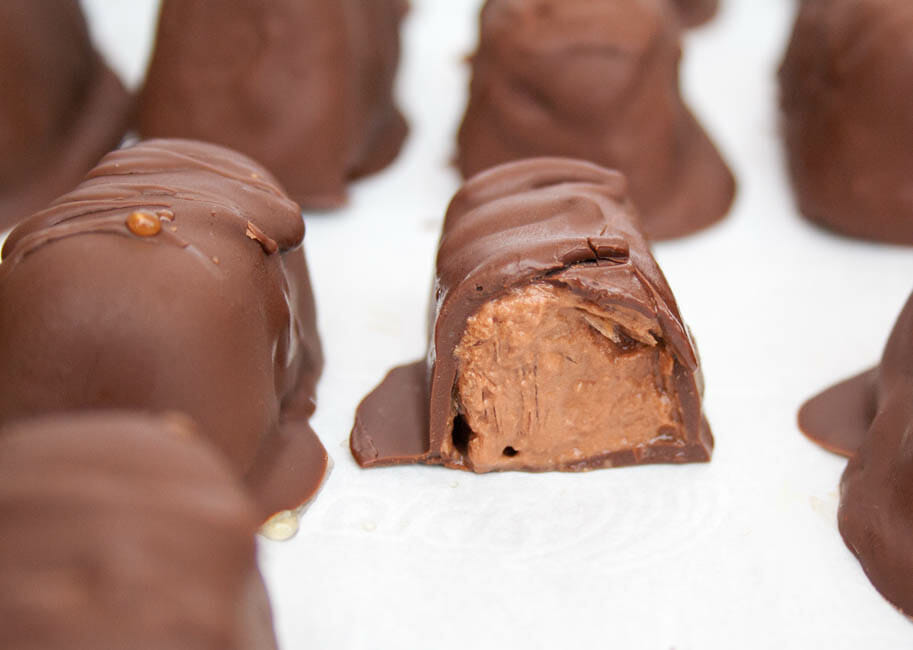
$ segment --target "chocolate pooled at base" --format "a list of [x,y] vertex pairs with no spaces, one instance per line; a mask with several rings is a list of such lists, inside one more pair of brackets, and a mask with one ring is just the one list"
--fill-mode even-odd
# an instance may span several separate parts
[[0,40],[0,162],[0,231],[19,222],[61,194],[72,189],[102,156],[117,145],[126,131],[132,102],[126,90],[93,47],[87,25],[77,0],[3,0],[0,4],[0,22],[3,26],[3,36]]
[[607,3],[588,0],[488,0],[481,11],[479,48],[473,57],[469,104],[458,135],[458,165],[465,178],[504,162],[538,156],[564,156],[583,159],[621,171],[629,180],[631,197],[640,212],[645,232],[652,240],[684,236],[721,220],[729,210],[735,193],[735,180],[717,150],[680,97],[679,74],[681,21],[667,0],[615,0]]
[[821,226],[847,236],[883,242],[913,245],[913,190],[910,182],[913,164],[913,3],[903,0],[806,0],[802,1],[791,39],[779,73],[783,138],[795,196],[802,215]]
[[133,648],[148,650],[274,650],[276,646],[268,596],[257,566],[254,535],[258,522],[256,507],[220,455],[179,416],[153,417],[124,412],[61,414],[60,416],[20,422],[0,430],[0,647],[19,650],[107,650]]
[[653,259],[627,195],[622,175],[585,162],[562,159],[536,159],[503,165],[472,178],[453,198],[446,216],[438,254],[427,360],[395,369],[359,406],[350,440],[353,455],[362,467],[420,462],[482,472],[501,469],[578,471],[640,463],[709,461],[714,440],[701,411],[703,385],[697,353],[663,275]]
[[200,0],[165,0],[162,5],[155,49],[139,100],[138,129],[144,137],[186,137],[230,146],[258,160],[279,178],[289,195],[305,209],[333,209],[345,203],[347,181],[381,170],[395,159],[409,129],[394,102],[393,88],[399,57],[399,26],[408,6],[405,0],[237,0],[229,4]]
[[297,508],[314,495],[327,471],[327,454],[307,422],[314,409],[314,388],[323,365],[315,318],[315,308],[303,247],[304,225],[297,205],[286,197],[269,172],[246,157],[219,146],[183,140],[152,140],[107,155],[77,188],[13,230],[3,248],[0,279],[0,424],[53,412],[114,408],[185,412],[222,451],[255,495],[263,519],[278,511]]
[[913,294],[895,324],[878,366],[838,384],[806,402],[799,413],[799,426],[807,436],[827,449],[851,458],[841,480],[841,492],[838,521],[840,531],[848,547],[858,558],[867,576],[882,595],[909,617],[913,617]]

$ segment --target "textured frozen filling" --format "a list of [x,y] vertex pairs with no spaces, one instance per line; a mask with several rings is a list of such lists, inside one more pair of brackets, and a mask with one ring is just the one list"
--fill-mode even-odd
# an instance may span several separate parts
[[655,320],[630,309],[598,307],[567,289],[543,283],[522,287],[483,305],[469,320],[455,354],[459,364],[454,399],[454,435],[445,444],[445,453],[463,454],[464,461],[476,471],[503,469],[538,469],[585,468],[586,462],[603,460],[609,454],[662,441],[668,443],[683,440],[678,406],[672,386],[673,357],[658,338],[659,328]]

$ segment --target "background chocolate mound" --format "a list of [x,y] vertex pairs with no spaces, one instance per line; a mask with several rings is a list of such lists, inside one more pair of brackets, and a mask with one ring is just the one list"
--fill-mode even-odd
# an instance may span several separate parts
[[95,413],[25,421],[0,431],[0,644],[5,648],[71,648],[75,650],[97,650],[103,648],[144,648],[265,650],[276,647],[267,593],[257,567],[254,534],[258,521],[255,506],[219,454],[179,418],[142,416],[125,413]]
[[910,80],[910,70],[913,65],[913,4],[902,0],[804,0],[780,72],[782,127],[793,186],[802,215],[818,224],[848,236],[894,243],[913,244],[913,196],[909,179],[913,169],[913,84]]
[[622,171],[629,178],[631,198],[639,210],[648,236],[658,239],[682,236],[714,223],[726,215],[734,195],[734,179],[712,143],[683,102],[679,93],[680,21],[666,0],[621,0],[613,2],[593,2],[589,0],[487,0],[480,17],[480,45],[472,60],[473,70],[469,105],[459,133],[458,166],[465,177],[504,162],[534,156],[565,156],[584,159]]
[[116,146],[126,130],[131,100],[122,85],[93,48],[85,20],[77,0],[4,0],[0,5],[0,89],[0,230],[25,218],[77,184],[85,173],[107,152]]
[[286,197],[268,172],[244,156],[218,146],[179,140],[153,140],[107,155],[78,188],[19,225],[5,242],[0,270],[0,384],[0,424],[47,413],[102,408],[184,411],[223,452],[256,495],[262,517],[300,505],[314,494],[326,471],[327,454],[306,421],[314,409],[314,388],[323,363],[315,322],[315,309],[303,248],[304,226],[297,205]]
[[848,547],[858,558],[867,575],[879,592],[908,616],[913,616],[913,337],[913,296],[911,296],[898,319],[877,367],[832,387],[803,405],[799,415],[799,424],[804,433],[824,447],[851,458],[841,480],[841,496],[838,520],[840,531]]
[[305,208],[324,209],[337,207],[345,201],[347,180],[380,170],[395,158],[406,135],[406,124],[393,102],[393,83],[399,57],[399,24],[408,6],[401,0],[241,0],[226,6],[204,0],[165,0],[162,7],[155,50],[140,98],[138,128],[144,137],[189,137],[234,147],[266,165],[280,180],[292,198]]
[[709,21],[715,16],[719,9],[719,0],[672,0],[678,10],[684,24],[691,27],[700,25]]
[[622,175],[579,160],[537,159],[504,165],[471,179],[453,198],[446,216],[438,254],[428,360],[395,369],[359,406],[349,444],[360,466],[421,462],[477,471],[504,469],[576,471],[638,463],[707,461],[710,457],[713,439],[701,412],[702,380],[696,352],[667,283],[653,259],[626,194]]

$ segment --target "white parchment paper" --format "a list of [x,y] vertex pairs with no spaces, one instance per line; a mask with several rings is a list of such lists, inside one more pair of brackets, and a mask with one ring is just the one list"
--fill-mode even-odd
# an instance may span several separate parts
[[[855,242],[828,235],[799,219],[789,192],[777,130],[776,75],[795,9],[793,0],[727,0],[719,19],[686,38],[682,77],[684,93],[737,172],[740,193],[730,219],[703,234],[656,246],[656,253],[699,344],[707,383],[706,410],[718,444],[710,465],[640,467],[575,475],[473,475],[426,466],[360,471],[348,453],[347,438],[356,405],[390,367],[422,356],[425,345],[425,317],[435,248],[444,209],[460,180],[449,166],[469,80],[464,58],[474,47],[479,0],[415,0],[405,27],[399,93],[413,130],[402,155],[392,168],[354,186],[349,208],[331,215],[307,215],[307,245],[327,360],[314,425],[335,461],[335,469],[293,542],[260,544],[282,648],[498,649],[502,648],[789,649],[889,649],[913,647],[913,626],[874,591],[836,531],[837,487],[844,463],[801,437],[794,422],[799,404],[819,388],[876,362],[896,316],[913,286],[913,250]],[[141,80],[154,25],[155,0],[85,0],[95,38],[132,85]]]

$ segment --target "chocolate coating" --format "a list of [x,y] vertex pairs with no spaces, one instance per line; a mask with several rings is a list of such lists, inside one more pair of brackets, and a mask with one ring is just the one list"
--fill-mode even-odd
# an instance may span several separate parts
[[[300,505],[314,494],[326,472],[327,454],[306,421],[314,409],[314,390],[322,365],[313,298],[303,248],[304,225],[297,205],[284,195],[271,175],[248,158],[218,146],[182,140],[153,140],[107,155],[79,187],[18,226],[5,242],[0,272],[0,386],[0,424],[51,412],[105,408],[185,412],[224,453],[256,495],[263,516]],[[136,233],[131,226],[137,212],[160,222],[160,230]]]
[[0,230],[17,223],[61,194],[75,187],[83,176],[108,151],[116,146],[126,130],[131,101],[125,89],[93,48],[85,20],[77,0],[4,0],[0,5],[0,23],[3,27],[0,42],[0,152]]
[[719,9],[719,0],[672,0],[678,10],[683,23],[689,27],[694,27],[705,23],[709,21],[715,16]]
[[838,518],[840,531],[848,547],[858,558],[867,575],[879,592],[908,616],[913,616],[913,336],[913,296],[911,296],[896,323],[878,366],[839,384],[808,401],[799,412],[799,426],[805,434],[829,450],[851,457],[841,481],[841,496]]
[[[437,260],[427,360],[395,369],[359,406],[349,444],[356,459],[362,467],[417,462],[478,470],[456,440],[462,434],[454,404],[459,365],[455,353],[470,320],[483,308],[521,288],[534,286],[570,292],[605,312],[630,311],[656,322],[656,344],[671,354],[675,362],[668,378],[674,388],[666,397],[676,405],[682,439],[666,440],[659,434],[651,443],[547,468],[575,471],[637,463],[707,461],[714,442],[700,408],[703,388],[697,353],[664,276],[653,259],[627,195],[622,175],[579,160],[534,159],[501,166],[472,178],[454,197],[446,215]],[[543,466],[524,466],[518,456],[510,459],[510,468],[536,470]]]
[[266,650],[276,648],[268,597],[257,566],[254,534],[258,520],[255,506],[221,456],[178,419],[119,413],[95,413],[47,418],[18,423],[0,433],[0,647],[21,650],[91,650],[125,648],[188,650]]
[[480,18],[480,45],[472,60],[473,70],[469,105],[458,136],[460,170],[466,177],[503,162],[535,156],[565,156],[584,159],[622,171],[629,179],[631,196],[641,215],[646,233],[655,240],[685,235],[718,221],[727,213],[734,195],[735,181],[717,150],[683,102],[679,92],[680,22],[667,0],[621,0],[610,2],[583,0],[487,0]]
[[913,245],[913,192],[908,179],[913,171],[913,17],[913,4],[900,0],[804,0],[780,72],[782,127],[794,191],[802,214],[815,223],[850,237]]
[[292,198],[306,209],[330,209],[345,202],[347,180],[380,170],[395,159],[408,130],[393,101],[393,86],[399,55],[399,25],[407,7],[404,0],[240,0],[226,6],[206,0],[165,0],[162,5],[155,50],[140,98],[138,126],[144,137],[187,137],[231,146],[265,164],[280,180]]

